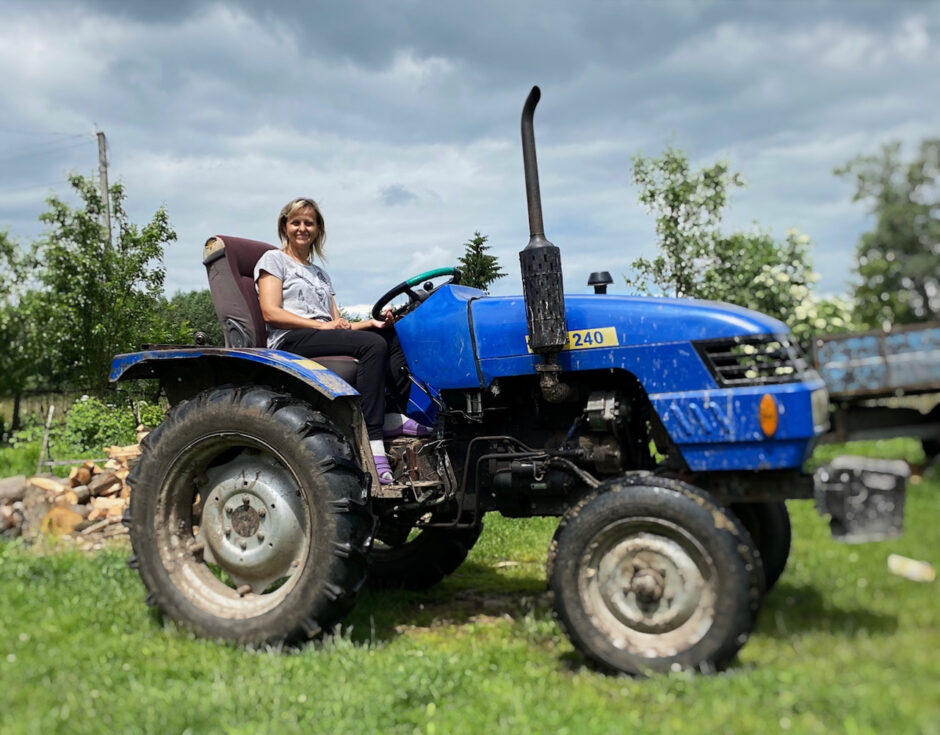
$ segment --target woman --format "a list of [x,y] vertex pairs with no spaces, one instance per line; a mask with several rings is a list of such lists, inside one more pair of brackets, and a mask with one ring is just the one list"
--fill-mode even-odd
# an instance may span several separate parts
[[[286,204],[279,214],[277,228],[282,249],[268,251],[259,259],[254,271],[262,314],[268,327],[268,347],[287,351],[311,358],[328,355],[347,355],[358,359],[356,387],[360,394],[363,413],[379,479],[382,484],[391,484],[393,479],[384,449],[383,424],[386,376],[389,360],[388,339],[377,330],[388,330],[389,336],[393,335],[391,314],[387,312],[385,321],[371,319],[351,323],[339,314],[330,278],[323,269],[311,263],[314,253],[323,261],[323,248],[326,237],[324,220],[316,201],[299,197]],[[391,434],[412,433],[420,436],[430,431],[397,414],[390,420]]]

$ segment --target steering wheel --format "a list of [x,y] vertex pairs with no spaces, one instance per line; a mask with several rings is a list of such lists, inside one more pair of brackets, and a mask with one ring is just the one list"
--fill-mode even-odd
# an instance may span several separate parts
[[[460,284],[461,272],[456,268],[450,267],[436,269],[419,274],[395,286],[378,299],[371,312],[374,319],[380,320],[384,319],[384,311],[395,298],[403,294],[408,294],[409,300],[405,305],[393,310],[393,316],[397,318],[411,311],[439,287],[448,284]],[[448,280],[436,286],[431,285],[430,280],[443,276],[449,276]],[[423,287],[424,294],[419,292],[413,288],[426,281]]]

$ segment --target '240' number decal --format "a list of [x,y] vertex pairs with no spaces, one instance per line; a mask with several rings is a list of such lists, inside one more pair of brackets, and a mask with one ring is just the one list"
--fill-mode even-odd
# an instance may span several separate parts
[[[567,341],[562,349],[567,350],[584,349],[615,346],[620,345],[615,327],[605,327],[601,328],[567,331]],[[531,353],[531,348],[527,350]]]

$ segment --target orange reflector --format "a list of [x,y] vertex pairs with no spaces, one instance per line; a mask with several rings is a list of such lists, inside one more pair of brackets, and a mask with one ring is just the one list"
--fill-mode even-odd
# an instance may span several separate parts
[[766,437],[770,437],[774,435],[778,427],[779,420],[777,404],[773,397],[769,394],[764,394],[760,402],[759,409],[759,418],[761,428]]

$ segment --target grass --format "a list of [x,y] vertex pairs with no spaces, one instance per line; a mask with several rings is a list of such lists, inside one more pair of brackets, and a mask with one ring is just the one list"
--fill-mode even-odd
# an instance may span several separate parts
[[[729,671],[711,677],[678,674],[643,680],[602,675],[585,666],[554,623],[545,593],[544,558],[556,522],[552,519],[509,520],[490,515],[483,535],[467,562],[447,581],[426,593],[365,593],[340,635],[302,649],[249,651],[192,638],[142,605],[144,590],[135,572],[127,570],[122,548],[85,556],[58,545],[31,548],[15,542],[0,543],[0,732],[7,733],[480,733],[767,733],[940,733],[940,649],[936,584],[917,584],[887,573],[886,556],[892,552],[937,562],[940,472],[936,471],[909,489],[906,533],[898,540],[860,546],[835,545],[809,503],[790,503],[794,527],[794,551],[779,585],[766,599],[755,633]],[[880,445],[873,453],[897,453]]]
[[17,448],[6,447],[0,446],[0,478],[4,478],[19,475],[33,476],[36,472],[40,451],[40,444],[36,443]]

